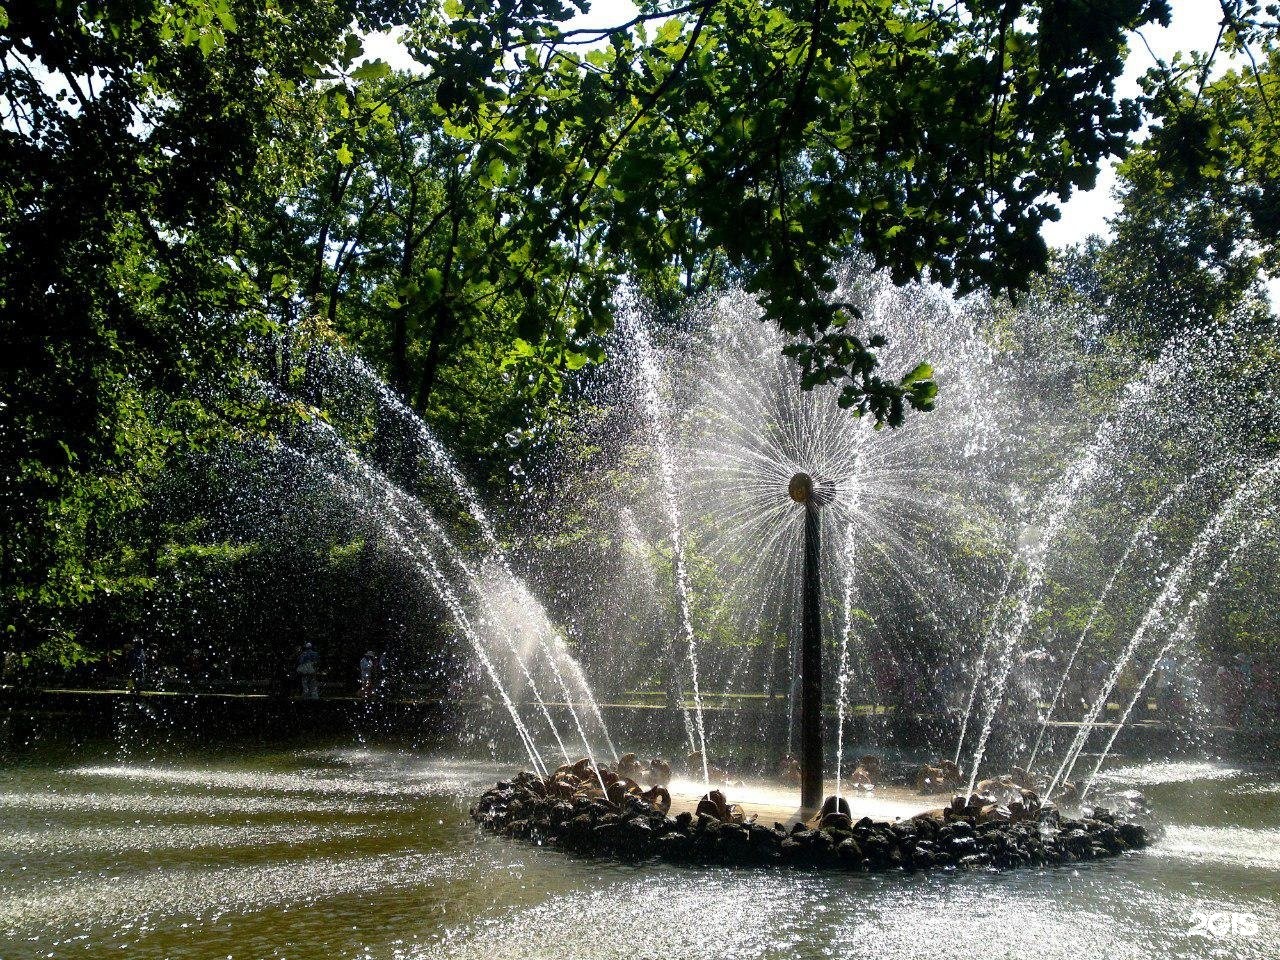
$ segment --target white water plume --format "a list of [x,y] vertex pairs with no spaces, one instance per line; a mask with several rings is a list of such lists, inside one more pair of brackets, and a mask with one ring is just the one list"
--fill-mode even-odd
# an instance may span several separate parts
[[[842,665],[836,673],[842,717],[853,679],[874,674],[849,648],[854,603],[873,608],[872,633],[879,637],[878,661],[904,654],[901,645],[917,630],[959,633],[968,615],[959,605],[984,587],[943,557],[942,541],[963,522],[970,523],[993,544],[1000,540],[996,513],[1004,495],[986,470],[1002,429],[991,413],[1000,409],[995,375],[984,378],[991,351],[947,296],[924,285],[901,289],[873,276],[851,275],[847,298],[859,302],[869,328],[888,332],[891,346],[882,351],[882,364],[890,371],[937,358],[935,377],[945,386],[938,413],[913,415],[901,429],[881,431],[838,404],[838,385],[802,389],[799,366],[782,352],[788,341],[773,328],[759,322],[757,304],[743,293],[723,296],[668,353],[667,363],[693,391],[680,431],[688,486],[684,500],[689,542],[715,568],[723,590],[719,615],[737,635],[771,643],[775,623],[793,623],[800,600],[798,567],[804,514],[788,496],[788,482],[798,472],[814,477],[826,502],[820,512],[825,544],[821,576],[835,602],[824,604],[825,632],[843,643]],[[848,543],[857,543],[859,570],[851,570]],[[873,681],[857,693],[873,694]]]
[[[1100,771],[1140,699],[1166,657],[1173,651],[1189,641],[1194,633],[1202,608],[1206,602],[1213,598],[1219,584],[1243,551],[1247,549],[1269,527],[1262,522],[1263,517],[1255,513],[1248,518],[1250,526],[1234,542],[1209,579],[1190,601],[1180,620],[1171,632],[1167,640],[1152,659],[1151,665],[1136,685],[1132,696],[1120,716],[1106,744],[1098,757],[1081,793],[1082,798],[1088,793],[1097,779]],[[1274,520],[1275,504],[1269,504],[1263,508],[1268,520]],[[1071,772],[1069,767],[1064,777],[1069,777]],[[1273,473],[1269,479],[1274,480],[1278,474]]]
[[1078,760],[1091,731],[1128,664],[1149,633],[1167,619],[1182,597],[1187,587],[1187,581],[1208,549],[1215,544],[1224,527],[1236,518],[1240,509],[1280,473],[1280,457],[1276,457],[1255,469],[1233,492],[1201,530],[1191,547],[1166,579],[1159,594],[1148,608],[1136,631],[1113,665],[1098,695],[1082,720],[1075,737],[1069,746],[1045,793],[1048,797],[1066,779]]
[[837,702],[836,776],[835,793],[837,798],[841,797],[845,718],[847,706],[850,665],[850,641],[853,630],[854,577],[856,553],[856,539],[851,528],[845,528],[843,547],[844,555],[843,604],[844,612],[842,629],[840,635],[840,653],[838,669]]
[[1108,600],[1119,576],[1126,566],[1135,549],[1145,540],[1152,526],[1176,501],[1189,484],[1198,479],[1210,468],[1206,467],[1191,478],[1181,483],[1172,491],[1136,526],[1120,559],[1117,563],[1092,607],[1075,645],[1062,669],[1058,684],[1040,721],[1038,735],[1026,765],[1027,770],[1034,770],[1034,765],[1047,728],[1053,716],[1072,670],[1100,612]]
[[1193,338],[1168,342],[1157,359],[1149,363],[1142,376],[1129,383],[1116,411],[1099,428],[1092,440],[1051,491],[1039,526],[1024,533],[1023,564],[1026,574],[1012,621],[994,647],[999,651],[994,674],[985,698],[984,720],[971,763],[967,793],[972,793],[978,779],[987,746],[1018,651],[1041,602],[1040,594],[1044,583],[1051,548],[1061,537],[1071,514],[1085,493],[1103,476],[1124,461],[1125,439],[1136,431],[1152,432],[1150,402],[1181,380],[1187,355],[1203,348],[1201,340]]
[[[483,575],[477,565],[466,562],[460,549],[449,542],[449,550],[470,582],[478,605],[481,623],[503,640],[510,652],[510,662],[524,677],[566,761],[570,758],[534,676],[529,654],[531,648],[538,652],[560,693],[588,757],[594,762],[594,752],[578,708],[585,704],[615,760],[618,756],[596,698],[583,671],[566,648],[563,637],[525,583],[517,574],[481,499],[436,434],[360,358],[338,353],[332,357],[342,374],[371,393],[381,408],[391,412],[415,437],[435,470],[447,480],[478,528],[492,571]],[[423,505],[401,492],[401,499],[432,525],[432,534],[447,541],[447,535]],[[500,594],[507,609],[501,613],[493,607],[493,599]],[[576,684],[580,691],[575,695],[571,684]]]
[[667,437],[666,414],[659,389],[659,376],[653,351],[642,321],[638,316],[631,319],[630,331],[636,346],[642,394],[659,461],[660,475],[666,505],[673,555],[674,577],[681,622],[690,668],[690,680],[694,702],[693,731],[696,735],[696,744],[690,736],[692,748],[700,755],[704,784],[710,789],[710,778],[702,700],[698,669],[696,632],[693,625],[689,594],[689,579],[685,559],[685,542],[672,451]]

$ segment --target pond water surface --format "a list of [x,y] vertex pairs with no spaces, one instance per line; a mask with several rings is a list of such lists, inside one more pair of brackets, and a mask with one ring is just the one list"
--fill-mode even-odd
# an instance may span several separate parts
[[379,750],[303,750],[157,762],[44,762],[0,767],[0,958],[325,958],[550,958],[953,958],[961,956],[1086,960],[1221,956],[1273,960],[1280,955],[1280,778],[1275,771],[1213,763],[1156,763],[1118,767],[1111,781],[1144,790],[1167,830],[1151,849],[1110,862],[1011,873],[849,874],[607,864],[480,834],[466,812],[480,788],[511,772],[505,766]]

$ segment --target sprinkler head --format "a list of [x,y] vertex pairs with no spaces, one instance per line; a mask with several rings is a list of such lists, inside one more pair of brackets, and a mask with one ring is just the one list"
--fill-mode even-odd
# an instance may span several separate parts
[[795,502],[802,504],[807,504],[813,496],[814,481],[807,473],[798,472],[790,480],[788,486],[788,493]]
[[834,497],[834,490],[831,484],[820,479],[816,480],[807,473],[798,471],[790,480],[788,486],[788,493],[795,502],[805,505],[820,506],[830,503]]

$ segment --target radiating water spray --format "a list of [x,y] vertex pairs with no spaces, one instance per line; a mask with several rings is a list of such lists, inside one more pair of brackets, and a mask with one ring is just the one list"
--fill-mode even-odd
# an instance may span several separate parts
[[[504,619],[492,604],[479,574],[468,562],[462,552],[424,504],[411,497],[366,463],[349,447],[329,424],[318,420],[313,425],[340,454],[351,469],[357,471],[376,492],[384,509],[389,511],[405,536],[413,527],[405,511],[411,512],[428,531],[452,562],[465,576],[484,605],[490,621],[509,649],[511,656],[529,687],[536,703],[565,760],[569,760],[570,756],[537,683],[520,653],[519,645]],[[579,724],[579,730],[585,749],[591,754],[589,743]],[[419,553],[425,553],[425,545],[416,543]]]
[[993,609],[993,622],[989,628],[983,632],[983,638],[978,658],[973,669],[973,676],[960,727],[953,761],[958,765],[974,708],[977,702],[977,695],[986,670],[986,663],[994,642],[995,632],[995,619],[1000,616],[1002,608],[1010,590],[1015,572],[1015,567],[1011,562],[997,601]]
[[[396,515],[394,507],[374,500],[372,494],[359,491],[351,482],[331,473],[328,477],[335,486],[348,491],[359,502],[369,503],[375,509],[369,510],[369,516],[389,542],[396,544],[422,578],[433,590],[450,612],[494,686],[509,714],[536,772],[543,776],[547,775],[547,768],[528,729],[509,695],[481,637],[472,624],[460,600],[434,558],[423,544],[411,544],[402,532],[408,525],[398,527],[386,521],[386,510]],[[347,459],[347,466],[355,471],[377,491],[380,486],[376,472],[353,457]],[[306,461],[306,455],[298,453],[299,457]]]
[[710,783],[702,699],[698,669],[697,644],[690,606],[688,576],[685,560],[681,514],[677,493],[673,452],[666,436],[665,415],[658,384],[659,380],[655,357],[641,319],[637,316],[632,318],[630,331],[636,346],[642,393],[658,458],[673,555],[674,577],[682,631],[688,653],[691,687],[694,703],[694,730],[697,739],[696,748],[701,757],[704,783],[709,789]]
[[1121,731],[1125,728],[1132,712],[1164,659],[1175,648],[1190,638],[1202,606],[1211,595],[1244,548],[1254,541],[1262,528],[1255,526],[1237,541],[1216,569],[1205,587],[1194,596],[1182,618],[1165,643],[1157,653],[1150,666],[1136,686],[1133,695],[1121,715],[1080,793],[1081,800],[1087,796],[1094,784]]
[[1010,626],[1005,630],[1002,644],[995,644],[998,651],[992,682],[986,696],[984,719],[971,763],[967,794],[973,793],[987,745],[1019,645],[1037,609],[1037,599],[1044,577],[1049,545],[1056,539],[1079,492],[1096,474],[1100,465],[1100,447],[1096,444],[1089,449],[1084,457],[1075,464],[1053,499],[1053,511],[1039,536],[1026,551],[1027,581],[1020,594]]
[[1026,582],[1021,590],[1012,621],[997,648],[999,652],[993,680],[987,693],[984,720],[971,765],[967,792],[971,794],[976,784],[997,713],[1001,705],[1016,653],[1039,606],[1039,595],[1044,582],[1049,549],[1061,535],[1069,515],[1083,492],[1095,482],[1102,472],[1118,461],[1116,453],[1130,414],[1135,410],[1141,411],[1152,396],[1176,375],[1178,351],[1183,345],[1175,342],[1167,345],[1160,357],[1149,365],[1140,379],[1130,384],[1115,415],[1102,425],[1089,445],[1051,492],[1048,499],[1048,515],[1041,529],[1032,532],[1033,540],[1025,549]]
[[[800,607],[803,523],[786,492],[790,479],[799,472],[818,478],[829,495],[824,524],[859,543],[858,578],[878,595],[869,627],[884,646],[879,656],[895,657],[894,645],[910,644],[915,624],[954,633],[961,599],[984,590],[965,576],[969,568],[952,562],[937,531],[976,506],[994,505],[1001,492],[982,475],[982,454],[990,451],[994,387],[978,388],[979,371],[986,370],[990,353],[946,298],[924,287],[904,289],[863,276],[857,299],[871,328],[893,330],[892,345],[881,352],[884,367],[910,369],[925,356],[939,361],[937,375],[949,384],[942,412],[911,418],[901,429],[880,431],[839,404],[839,386],[824,385],[804,390],[799,366],[784,353],[789,341],[774,328],[759,322],[759,306],[746,295],[732,294],[720,299],[673,353],[673,364],[689,364],[690,410],[683,423],[685,475],[690,479],[685,501],[711,536],[699,541],[700,554],[716,566],[736,633],[768,643],[789,624]],[[824,633],[869,645],[870,641],[845,630],[840,600],[824,607]],[[822,556],[824,582],[844,583],[844,549],[837,547]],[[844,735],[848,727],[850,687],[856,676],[851,650],[844,678]],[[983,517],[970,530],[996,543],[999,533]],[[784,728],[792,743],[795,697],[791,690]],[[905,601],[921,614],[914,624],[900,616]],[[899,595],[890,599],[885,582]],[[954,469],[938,471],[940,461]]]
[[[516,574],[484,506],[474,488],[467,480],[443,444],[427,424],[419,417],[358,357],[347,357],[347,361],[353,373],[378,396],[379,401],[413,429],[435,468],[447,478],[477,525],[490,556],[508,583],[519,607],[522,621],[531,626],[539,648],[563,695],[565,702],[589,756],[592,752],[573,694],[563,674],[561,659],[571,664],[590,709],[616,762],[617,755],[596,698],[580,668],[564,648],[562,639],[524,583]],[[472,576],[483,602],[486,595],[478,578]],[[535,689],[535,695],[545,710],[545,704]],[[529,672],[516,653],[522,670]]]

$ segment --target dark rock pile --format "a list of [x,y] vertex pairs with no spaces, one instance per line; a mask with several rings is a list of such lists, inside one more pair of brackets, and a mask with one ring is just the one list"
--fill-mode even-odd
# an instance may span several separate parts
[[1079,862],[1115,856],[1147,845],[1146,828],[1100,809],[1067,819],[1051,806],[1041,807],[1033,795],[1006,805],[979,796],[955,798],[950,806],[898,822],[855,821],[830,799],[823,813],[807,824],[764,826],[714,790],[703,799],[695,812],[669,816],[670,799],[660,786],[646,792],[626,777],[580,765],[562,768],[546,780],[526,771],[487,790],[470,812],[480,825],[499,834],[557,846],[574,852],[631,860],[651,858],[694,863],[780,864],[865,870],[955,868],[965,869],[1008,868]]

